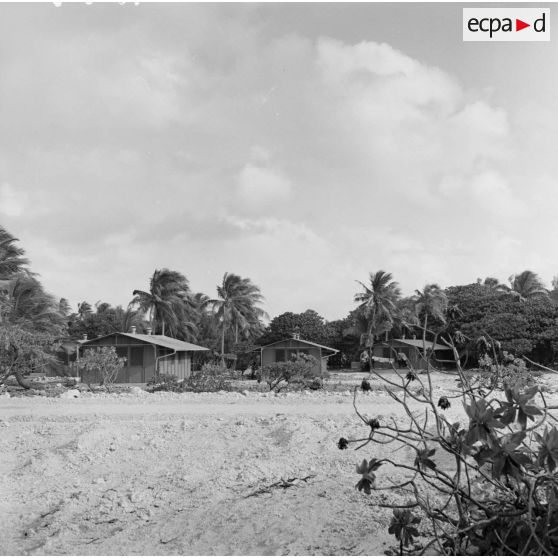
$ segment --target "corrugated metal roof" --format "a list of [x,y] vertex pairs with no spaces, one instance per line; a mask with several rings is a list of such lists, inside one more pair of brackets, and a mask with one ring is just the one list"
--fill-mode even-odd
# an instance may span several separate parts
[[334,353],[340,352],[336,349],[335,349],[322,345],[312,342],[301,339],[288,338],[260,347],[260,349],[261,349],[275,345],[279,343],[283,343],[287,341],[292,341],[299,342],[312,346],[319,348],[324,349],[331,351]]
[[[412,346],[419,348],[424,348],[423,339],[393,339],[393,341]],[[436,343],[435,346],[431,341],[425,340],[426,347],[430,349],[434,346],[434,350],[451,350],[451,348],[447,346]]]
[[81,341],[82,346],[102,339],[114,335],[119,335],[139,340],[151,344],[171,349],[177,351],[207,351],[209,349],[190,343],[162,335],[152,335],[132,333],[115,332],[111,334],[99,337],[95,339]]

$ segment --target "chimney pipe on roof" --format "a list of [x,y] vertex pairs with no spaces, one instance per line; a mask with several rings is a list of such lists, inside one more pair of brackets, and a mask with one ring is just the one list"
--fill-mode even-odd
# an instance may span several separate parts
[[146,334],[148,335],[152,335],[152,329],[153,328],[149,327],[147,328],[146,329]]
[[297,325],[297,327],[295,327],[291,335],[293,340],[300,340],[300,329]]
[[82,340],[85,341],[89,338],[88,337],[87,333],[84,333],[82,336]]
[[136,326],[131,326],[130,329],[130,333],[135,334],[136,334]]

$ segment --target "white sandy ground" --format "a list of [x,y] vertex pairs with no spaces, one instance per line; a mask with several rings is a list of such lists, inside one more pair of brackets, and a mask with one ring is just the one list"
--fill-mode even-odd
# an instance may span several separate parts
[[[0,399],[0,554],[10,555],[379,555],[395,542],[387,530],[392,512],[370,504],[403,500],[403,495],[374,493],[369,497],[355,490],[355,464],[365,458],[385,456],[397,449],[392,446],[369,446],[359,451],[336,449],[339,437],[361,437],[367,432],[353,412],[351,393],[293,393],[277,396],[259,393],[88,395],[72,400],[37,397]],[[382,422],[397,415],[397,406],[384,391],[359,396],[359,408],[370,416],[379,416]],[[253,492],[286,478],[314,476],[287,489],[275,488],[268,493],[250,496]],[[435,380],[437,395],[456,393],[454,378],[441,376]],[[386,467],[379,468],[379,481],[397,479],[401,474]],[[461,405],[456,402],[446,414],[457,421],[463,415]],[[412,459],[400,449],[398,457]]]

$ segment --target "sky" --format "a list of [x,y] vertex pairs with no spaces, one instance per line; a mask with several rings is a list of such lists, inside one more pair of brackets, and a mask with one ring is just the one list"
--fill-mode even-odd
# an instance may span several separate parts
[[[153,270],[166,267],[186,274],[193,291],[213,296],[226,271],[249,278],[261,288],[269,315],[313,309],[329,320],[345,317],[354,306],[353,297],[372,271],[391,271],[406,296],[434,281],[443,287],[474,282],[479,277],[494,276],[503,281],[527,268],[537,272],[548,285],[558,271],[554,247],[558,239],[558,43],[471,43],[462,41],[462,8],[479,4],[319,4],[44,4],[0,4],[0,223],[18,238],[47,290],[76,306],[81,300],[127,305],[134,289],[146,289]],[[556,24],[557,10],[547,3],[536,6],[551,7],[551,26]]]

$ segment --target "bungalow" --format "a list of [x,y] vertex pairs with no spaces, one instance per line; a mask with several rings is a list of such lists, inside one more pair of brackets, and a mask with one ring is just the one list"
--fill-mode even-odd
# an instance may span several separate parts
[[317,363],[314,367],[312,371],[316,376],[320,376],[327,371],[327,361],[329,357],[339,352],[338,350],[309,341],[301,339],[298,333],[294,333],[291,338],[275,342],[265,346],[260,347],[262,367],[271,364],[278,362],[285,362],[292,358],[303,354],[311,356],[317,359]]
[[379,368],[391,368],[391,364],[403,367],[405,359],[416,369],[426,369],[426,359],[424,355],[424,347],[426,346],[427,351],[432,351],[431,364],[440,368],[448,367],[453,361],[453,352],[448,346],[419,339],[392,339],[374,346],[373,357],[374,367]]
[[[87,349],[106,346],[115,347],[118,357],[126,357],[126,364],[116,379],[116,383],[144,383],[152,379],[156,372],[175,375],[180,379],[190,377],[192,368],[192,356],[194,352],[210,350],[209,349],[163,335],[138,334],[133,327],[130,333],[115,333],[103,336],[90,340],[84,339],[79,342],[78,359],[82,357]],[[83,381],[97,382],[96,372],[80,371]]]

